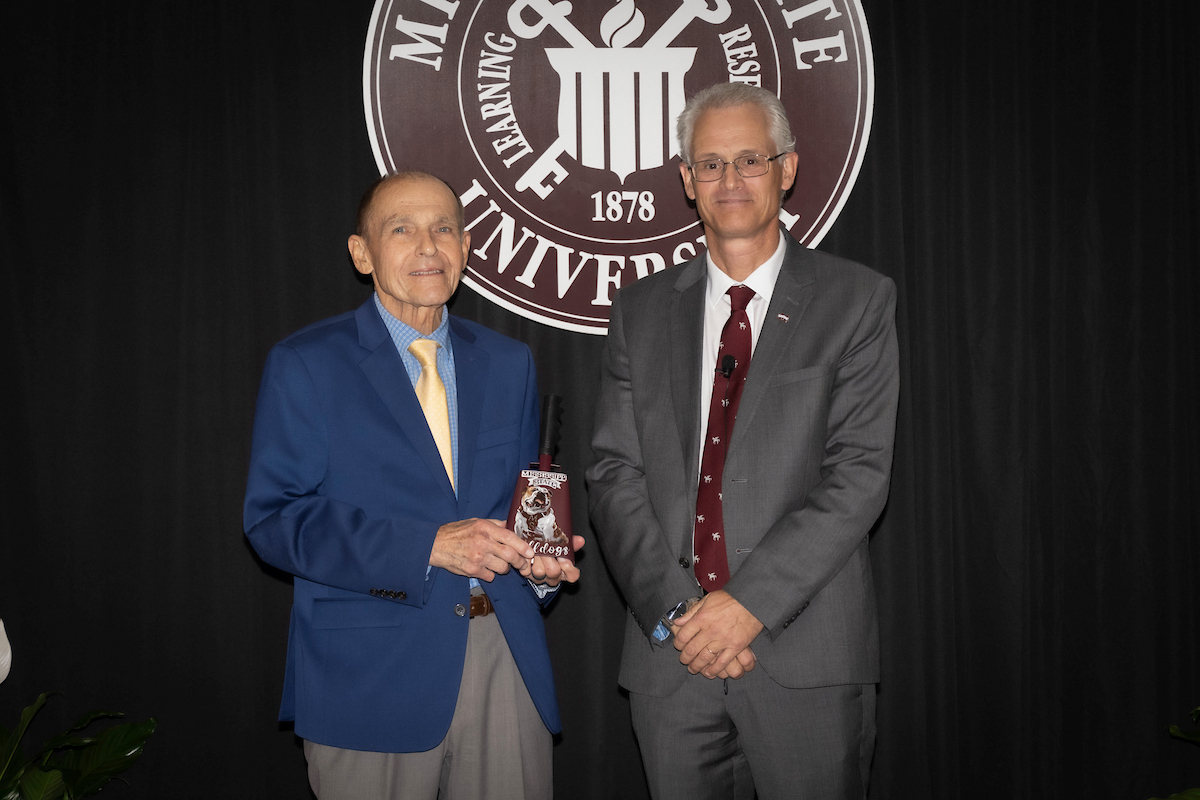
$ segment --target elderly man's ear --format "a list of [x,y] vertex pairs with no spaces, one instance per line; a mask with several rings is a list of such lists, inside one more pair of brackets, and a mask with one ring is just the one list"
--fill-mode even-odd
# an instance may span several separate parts
[[369,275],[373,272],[373,268],[370,256],[370,252],[365,240],[357,234],[353,234],[348,238],[347,245],[351,259],[355,267],[361,274]]

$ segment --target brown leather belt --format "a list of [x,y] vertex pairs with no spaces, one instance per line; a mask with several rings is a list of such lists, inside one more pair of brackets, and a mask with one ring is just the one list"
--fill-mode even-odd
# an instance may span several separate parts
[[472,595],[470,599],[470,618],[472,618],[489,615],[495,611],[494,607],[486,593],[479,595]]

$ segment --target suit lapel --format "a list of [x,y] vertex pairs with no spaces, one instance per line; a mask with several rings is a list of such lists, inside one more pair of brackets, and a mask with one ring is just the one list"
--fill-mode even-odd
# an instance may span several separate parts
[[807,249],[788,236],[786,253],[750,364],[727,454],[736,450],[750,425],[772,377],[776,374],[780,358],[790,347],[801,318],[812,299],[816,289],[816,278]]
[[438,450],[400,356],[371,298],[356,311],[356,321],[359,333],[359,344],[369,352],[360,362],[359,366],[409,442],[434,475],[438,475],[445,492],[453,499],[454,493]]
[[466,513],[465,505],[469,499],[478,437],[488,374],[489,354],[477,345],[474,334],[455,317],[450,316],[450,331],[454,358],[458,400],[458,473],[459,477],[458,494],[460,517],[465,519]]
[[699,402],[700,393],[701,343],[703,339],[703,328],[705,285],[705,256],[700,256],[685,267],[674,287],[677,293],[671,312],[671,350],[669,358],[671,369],[671,381],[674,415],[683,449],[684,463],[688,480],[684,485],[695,488],[699,457],[697,450],[701,424]]

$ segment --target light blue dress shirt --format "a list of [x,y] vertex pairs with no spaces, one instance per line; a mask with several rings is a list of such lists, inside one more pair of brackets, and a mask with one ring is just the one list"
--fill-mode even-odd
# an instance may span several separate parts
[[407,348],[420,337],[430,339],[440,344],[437,353],[437,371],[445,387],[450,431],[454,485],[456,494],[459,482],[458,463],[458,437],[459,429],[456,375],[449,330],[449,316],[444,307],[440,324],[433,332],[425,336],[398,319],[385,308],[376,292],[373,296],[377,310],[401,356],[411,384],[415,387],[421,373],[420,362]]
[[[422,370],[420,363],[408,349],[413,342],[420,338],[431,339],[440,345],[437,351],[437,370],[446,390],[455,492],[459,484],[458,443],[459,428],[456,374],[453,353],[449,331],[449,315],[444,306],[439,326],[428,335],[423,335],[391,314],[383,305],[376,292],[373,297],[377,309],[401,357],[414,390]],[[530,585],[541,598],[555,589],[529,581]],[[471,577],[470,584],[471,588],[482,586],[479,580]],[[427,568],[427,578],[432,568]]]

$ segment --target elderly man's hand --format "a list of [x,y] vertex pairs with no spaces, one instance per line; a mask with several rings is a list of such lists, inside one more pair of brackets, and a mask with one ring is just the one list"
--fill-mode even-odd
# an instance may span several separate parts
[[[578,567],[569,559],[560,557],[542,556],[533,556],[520,570],[521,574],[535,583],[547,585],[553,587],[564,581],[571,583],[578,581],[580,574]],[[572,540],[573,550],[577,553],[584,546],[585,542],[583,536],[573,535]]]
[[723,589],[709,594],[676,621],[673,627],[675,648],[681,651],[680,660],[692,674],[700,673],[710,679],[718,677],[740,677],[755,665],[755,658],[748,646],[763,628],[762,623]]
[[491,582],[497,574],[507,573],[512,566],[523,573],[534,556],[533,548],[513,532],[504,527],[504,521],[492,519],[469,519],[441,525],[436,535],[429,561],[431,566],[446,569],[453,573]]

